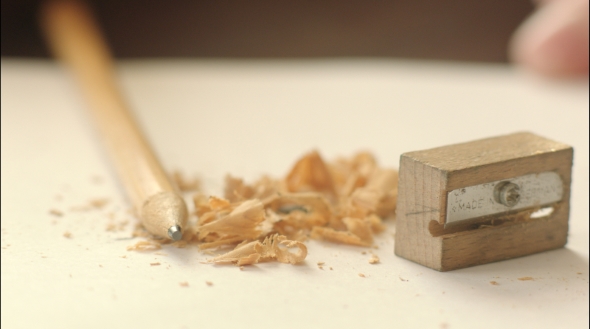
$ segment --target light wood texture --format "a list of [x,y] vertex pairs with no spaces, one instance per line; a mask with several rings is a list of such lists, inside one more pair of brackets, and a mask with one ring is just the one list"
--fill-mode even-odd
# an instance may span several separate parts
[[88,9],[82,3],[70,1],[47,2],[42,11],[42,26],[50,45],[55,53],[73,72],[87,99],[94,119],[115,164],[120,178],[123,182],[131,199],[138,211],[145,228],[154,234],[163,237],[168,237],[168,228],[178,225],[183,228],[187,219],[187,209],[183,199],[179,196],[137,125],[119,91],[114,73],[114,66],[108,49]]
[[[396,255],[440,271],[445,271],[517,257],[564,246],[567,242],[571,173],[573,150],[570,146],[525,132],[421,151],[406,153],[401,156],[395,249]],[[535,209],[528,209],[470,220],[444,227],[448,192],[459,188],[546,171],[555,171],[562,178],[564,191],[562,200],[550,206],[555,209],[551,215],[535,219],[529,216]]]

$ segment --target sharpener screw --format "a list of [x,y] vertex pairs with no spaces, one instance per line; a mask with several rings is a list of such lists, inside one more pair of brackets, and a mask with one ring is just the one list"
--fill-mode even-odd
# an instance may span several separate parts
[[494,190],[494,197],[495,201],[507,207],[512,207],[519,203],[521,197],[520,192],[520,187],[516,184],[507,181],[498,183]]

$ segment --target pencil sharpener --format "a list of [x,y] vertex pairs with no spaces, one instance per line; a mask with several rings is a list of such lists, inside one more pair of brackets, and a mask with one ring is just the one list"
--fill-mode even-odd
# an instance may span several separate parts
[[400,159],[395,246],[396,255],[439,271],[446,271],[523,256],[564,246],[567,241],[573,147],[529,133],[524,132],[403,154]]

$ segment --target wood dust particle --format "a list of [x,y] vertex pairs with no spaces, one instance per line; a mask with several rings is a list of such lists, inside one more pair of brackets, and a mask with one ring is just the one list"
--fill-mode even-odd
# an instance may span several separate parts
[[490,281],[489,283],[492,285],[499,285],[499,283],[495,281]]
[[201,188],[201,183],[200,179],[196,178],[186,178],[182,172],[178,171],[174,171],[171,176],[173,181],[174,181],[181,192],[190,192],[199,191]]
[[158,266],[162,264],[158,262],[153,262],[155,263],[150,263],[150,266]]
[[319,266],[317,267],[321,270],[323,270],[323,266]]
[[72,207],[71,210],[76,211],[84,211],[99,210],[101,209],[109,203],[109,200],[106,198],[95,198],[97,199],[93,199],[89,200],[87,205],[79,206]]
[[213,282],[209,281],[207,281],[205,282],[207,286],[213,286]]
[[64,237],[70,239],[68,238],[72,238],[72,234],[68,231],[64,232],[63,235]]
[[240,266],[239,268],[241,272],[242,271],[244,270],[244,266]]
[[54,216],[61,217],[64,215],[62,211],[55,209],[50,209],[49,211],[49,215],[50,214]]
[[405,282],[410,281],[401,277],[398,278],[403,282]]
[[123,258],[127,258],[127,256],[125,255],[123,255],[119,257]]
[[358,276],[364,278],[366,277],[366,275],[362,273],[359,273]]
[[362,255],[366,255],[368,253],[366,251],[362,251],[361,253]]
[[523,281],[534,281],[535,279],[533,277],[527,276],[525,277],[518,278],[518,280]]
[[580,272],[575,273],[578,275],[582,275],[584,273]]
[[331,267],[328,268],[331,270],[333,270],[333,268]]
[[376,255],[371,255],[373,256],[369,259],[369,263],[372,264],[376,264],[380,263],[380,260],[378,256]]
[[317,262],[317,265],[320,266],[324,265],[326,263],[324,262]]
[[98,199],[93,199],[89,201],[90,206],[94,207],[92,208],[100,209],[107,205],[109,202],[109,200],[105,198],[96,198]]
[[101,184],[103,182],[103,178],[100,176],[96,175],[91,177],[91,180],[93,184]]
[[182,287],[189,287],[189,283],[185,281],[183,282],[179,282],[179,285]]
[[143,251],[156,250],[161,249],[161,244],[155,241],[147,240],[149,241],[140,241],[133,245],[127,247],[127,250],[132,251]]
[[125,230],[126,226],[130,223],[129,222],[128,220],[124,220],[116,223],[114,219],[110,219],[112,220],[111,222],[107,224],[106,229],[107,231],[112,232],[116,232]]

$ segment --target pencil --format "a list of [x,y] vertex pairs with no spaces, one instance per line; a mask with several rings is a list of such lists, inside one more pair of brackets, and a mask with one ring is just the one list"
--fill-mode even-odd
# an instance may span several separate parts
[[131,114],[117,86],[113,61],[108,49],[88,7],[81,2],[65,1],[50,1],[41,8],[41,25],[50,47],[58,58],[72,71],[89,105],[90,111],[117,171],[130,199],[134,203],[143,225],[148,231],[157,236],[178,240],[182,239],[182,229],[187,223],[187,208],[185,202],[167,176]]

